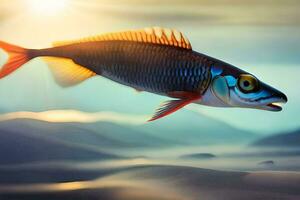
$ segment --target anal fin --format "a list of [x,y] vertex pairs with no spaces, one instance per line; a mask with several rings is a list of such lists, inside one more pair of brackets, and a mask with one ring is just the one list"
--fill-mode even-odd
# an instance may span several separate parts
[[96,75],[97,74],[88,69],[73,62],[73,60],[65,58],[49,57],[43,57],[44,60],[48,65],[56,81],[60,86],[64,87],[68,87],[79,84],[80,83],[87,79],[92,77]]
[[174,98],[181,98],[179,99],[166,101],[158,108],[153,116],[148,122],[156,120],[166,116],[173,113],[189,104],[194,102],[195,101],[200,99],[201,98],[200,95],[193,93],[188,92],[184,92],[178,91],[180,92],[175,92],[169,95],[169,96],[173,96],[174,94]]

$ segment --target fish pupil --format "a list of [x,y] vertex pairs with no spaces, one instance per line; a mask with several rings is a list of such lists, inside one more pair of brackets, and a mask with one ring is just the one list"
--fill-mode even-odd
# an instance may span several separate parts
[[243,83],[244,87],[249,87],[250,86],[250,82],[248,81],[244,81]]

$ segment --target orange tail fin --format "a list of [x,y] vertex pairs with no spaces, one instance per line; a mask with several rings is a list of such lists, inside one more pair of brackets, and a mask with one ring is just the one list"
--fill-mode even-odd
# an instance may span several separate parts
[[21,47],[9,44],[5,42],[0,41],[0,48],[7,52],[9,56],[9,58],[6,64],[1,68],[0,73],[0,79],[10,74],[27,62],[33,58],[28,54],[28,50]]

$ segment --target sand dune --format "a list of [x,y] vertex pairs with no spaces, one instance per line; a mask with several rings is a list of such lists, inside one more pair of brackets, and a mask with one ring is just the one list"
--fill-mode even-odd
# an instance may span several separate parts
[[266,200],[271,199],[284,199],[295,200],[300,198],[300,173],[292,172],[238,172],[218,171],[191,167],[163,166],[155,165],[157,166],[147,166],[129,169],[91,181],[72,182],[66,183],[44,184],[14,185],[0,187],[0,194],[1,200],[17,199],[19,195],[24,199],[29,199],[33,200],[42,199],[70,199],[74,200],[85,199],[98,200],[102,199],[129,200],[135,199],[146,200],[154,199],[152,200],[197,200],[201,199],[210,200],[245,200],[262,199]]

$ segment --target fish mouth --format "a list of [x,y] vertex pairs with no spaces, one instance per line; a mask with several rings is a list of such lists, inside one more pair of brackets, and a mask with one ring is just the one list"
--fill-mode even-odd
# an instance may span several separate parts
[[279,96],[281,97],[272,100],[272,102],[267,103],[264,107],[263,105],[263,109],[271,111],[281,111],[282,109],[282,105],[286,103],[288,102],[286,101],[288,101],[286,96],[284,95]]
[[274,111],[281,111],[282,109],[282,104],[285,104],[282,102],[272,102],[274,103],[270,103],[266,105],[267,110]]

